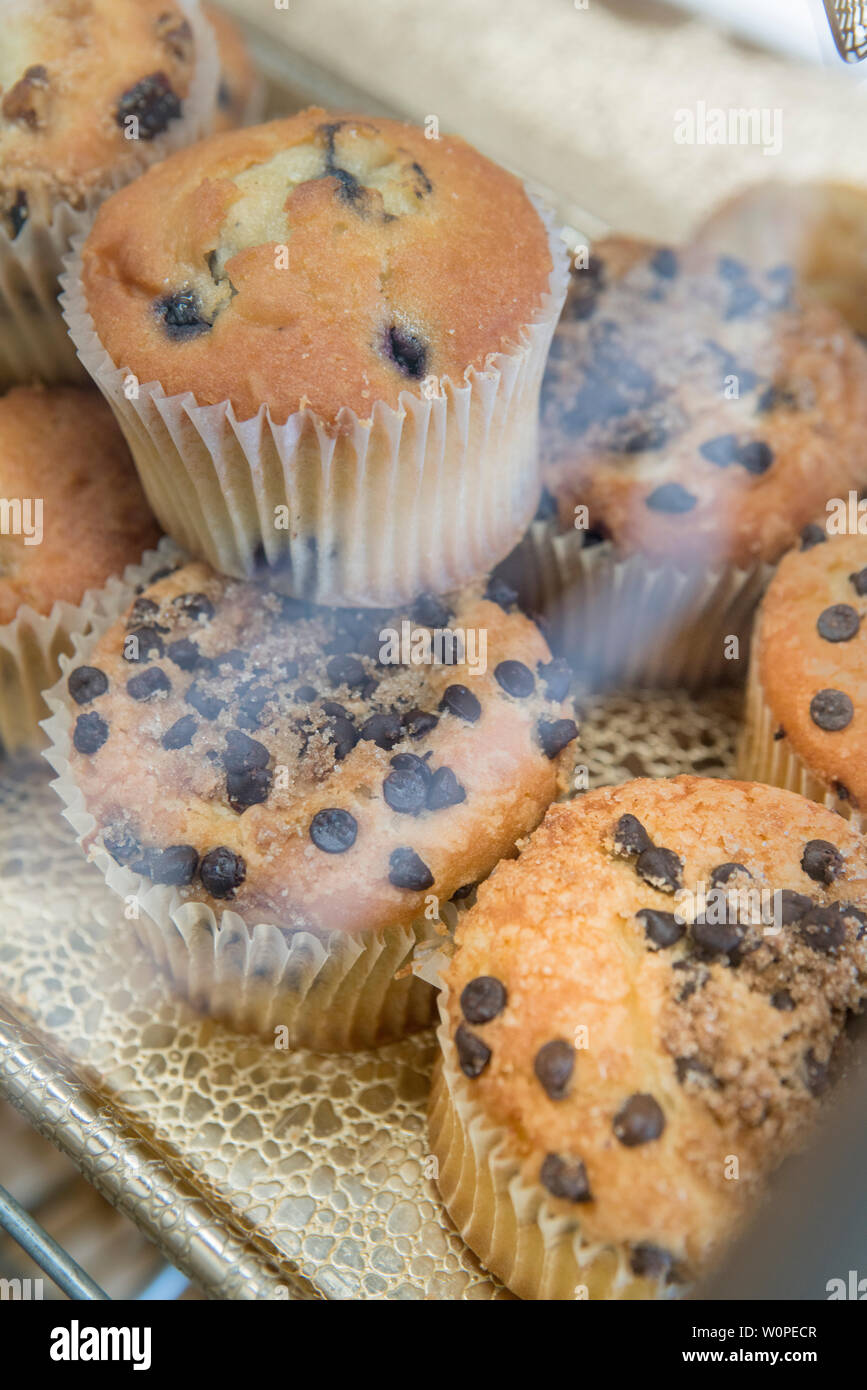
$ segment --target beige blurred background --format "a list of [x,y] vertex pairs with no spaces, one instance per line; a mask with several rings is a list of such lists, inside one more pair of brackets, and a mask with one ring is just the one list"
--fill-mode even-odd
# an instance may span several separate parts
[[[269,37],[259,54],[268,67],[281,69],[299,90],[331,102],[400,114],[417,122],[436,114],[443,130],[458,131],[495,158],[552,192],[562,217],[590,234],[606,224],[620,230],[662,238],[681,238],[714,203],[744,185],[769,179],[832,177],[867,183],[867,92],[857,84],[867,76],[839,62],[835,70],[772,54],[658,0],[585,0],[535,0],[291,0],[228,0],[227,7]],[[674,140],[675,112],[701,104],[707,108],[780,110],[783,148],[767,156],[760,145],[679,145]],[[819,23],[824,23],[820,0],[787,0],[787,6],[818,5]],[[757,10],[772,0],[754,0]]]

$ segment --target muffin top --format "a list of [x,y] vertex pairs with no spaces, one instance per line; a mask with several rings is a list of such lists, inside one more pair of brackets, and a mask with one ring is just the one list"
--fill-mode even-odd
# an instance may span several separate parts
[[[496,586],[496,601],[468,591],[447,602],[426,596],[409,612],[318,609],[251,584],[227,579],[197,562],[155,579],[65,681],[74,720],[71,771],[97,824],[94,836],[117,861],[152,882],[174,885],[188,898],[240,912],[249,925],[265,920],[289,929],[357,931],[413,921],[432,892],[442,900],[486,874],[537,823],[557,791],[577,731],[564,700],[570,673],[551,657],[537,626],[514,608],[514,594]],[[463,635],[463,647],[439,650],[432,642],[445,629]]]
[[87,589],[102,587],[110,576],[119,574],[159,540],[159,529],[145,499],[124,439],[109,408],[96,388],[53,385],[17,387],[0,396],[0,493],[6,509],[0,529],[0,624],[12,621],[21,605],[28,604],[39,613],[48,614],[57,599],[77,605]]
[[754,650],[764,698],[779,726],[777,734],[840,798],[862,808],[867,806],[867,634],[861,626],[867,612],[867,537],[857,534],[836,536],[785,555],[762,602]]
[[713,213],[696,233],[697,240],[721,254],[748,256],[754,263],[776,265],[782,256],[794,265],[801,288],[835,307],[857,332],[867,334],[867,189],[838,183],[761,183],[732,198]]
[[216,36],[220,67],[220,75],[217,92],[217,110],[214,125],[215,131],[234,129],[249,120],[248,112],[254,95],[259,86],[259,77],[241,31],[225,11],[213,4],[203,4],[203,11]]
[[867,353],[834,310],[816,301],[800,305],[793,292],[791,267],[783,263],[757,270],[744,263],[697,247],[678,252],[660,246],[629,257],[618,239],[609,258],[604,241],[585,269],[575,271],[564,315],[555,334],[542,397],[542,455],[547,487],[555,495],[563,527],[579,526],[590,539],[611,538],[621,551],[703,567],[777,560],[829,498],[867,479]]
[[542,1185],[556,1214],[574,1216],[586,1241],[626,1247],[634,1274],[684,1281],[699,1273],[760,1180],[788,1151],[814,1111],[847,1015],[867,993],[867,854],[863,842],[838,816],[795,794],[760,785],[683,776],[668,780],[641,780],[553,806],[516,861],[500,864],[457,929],[458,949],[448,968],[446,1061],[463,1069],[462,1087],[493,1125],[504,1129],[527,1182]]
[[83,251],[83,284],[97,333],[116,366],[129,368],[142,382],[159,381],[168,395],[190,390],[203,406],[230,399],[238,417],[247,420],[265,403],[277,423],[308,405],[326,422],[339,427],[344,406],[366,420],[379,400],[396,407],[401,390],[419,392],[425,377],[461,383],[469,366],[483,367],[488,355],[515,345],[541,305],[552,267],[546,230],[519,181],[454,136],[427,140],[422,130],[389,120],[329,113],[313,108],[285,120],[219,135],[169,158],[103,204]]
[[63,199],[78,209],[123,163],[141,155],[142,143],[154,140],[182,115],[194,74],[196,58],[193,30],[177,0],[7,0],[3,8],[3,43],[0,47],[0,224],[13,239],[30,216],[50,223],[55,203]]

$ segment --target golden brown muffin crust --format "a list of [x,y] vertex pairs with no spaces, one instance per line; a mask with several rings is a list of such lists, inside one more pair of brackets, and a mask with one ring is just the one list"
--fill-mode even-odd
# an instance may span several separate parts
[[182,113],[195,67],[195,45],[190,23],[174,0],[16,0],[3,14],[3,43],[0,47],[0,218],[5,214],[7,232],[14,235],[27,214],[50,222],[55,202],[65,200],[77,208],[123,162],[142,148],[138,141],[125,138],[124,118],[136,114],[140,140],[153,139]]
[[396,407],[401,390],[418,391],[423,379],[447,377],[459,384],[470,366],[482,367],[488,355],[515,345],[542,302],[552,264],[545,229],[519,181],[454,136],[431,140],[409,124],[311,109],[282,121],[217,136],[166,160],[103,204],[83,252],[83,279],[87,303],[100,339],[116,365],[130,368],[141,382],[158,380],[169,395],[189,389],[204,406],[230,399],[240,419],[250,418],[264,401],[277,423],[307,405],[333,425],[344,406],[366,420],[378,400]]
[[761,606],[755,649],[763,697],[789,746],[811,771],[859,809],[867,806],[867,640],[862,624],[867,612],[867,536],[841,535],[784,556]]
[[[152,880],[175,882],[189,898],[238,910],[249,924],[266,920],[291,929],[360,931],[410,922],[424,910],[427,891],[442,900],[486,874],[541,817],[558,789],[576,727],[568,720],[559,665],[547,671],[550,653],[532,621],[476,594],[458,596],[444,614],[452,629],[487,633],[487,671],[471,675],[467,665],[381,665],[379,632],[403,618],[376,610],[318,610],[192,564],[154,583],[137,599],[129,619],[117,620],[67,682],[75,723],[71,770],[110,854]],[[232,892],[216,892],[209,858],[218,849],[242,859],[245,871]],[[163,856],[155,868],[153,851],[190,847],[190,873],[172,877]],[[504,661],[523,665],[499,674],[526,682],[520,693],[509,695],[495,669]],[[559,684],[552,699],[546,685],[556,670]],[[338,849],[326,845],[348,831]],[[411,620],[415,632],[423,627],[420,614]],[[392,759],[412,754],[403,768]]]
[[[554,1208],[574,1217],[588,1242],[626,1243],[681,1279],[702,1269],[763,1177],[792,1147],[812,1113],[846,1017],[867,991],[867,856],[862,842],[840,818],[794,794],[751,784],[688,777],[607,788],[551,809],[516,861],[499,865],[458,927],[456,953],[447,972],[450,1037],[460,1026],[491,1053],[479,1075],[459,1082],[489,1121],[505,1130],[527,1180],[538,1184],[547,1156],[582,1163],[590,1199],[575,1202],[550,1194]],[[801,916],[774,936],[757,927],[681,927],[678,939],[663,945],[670,922],[647,928],[640,910],[696,916],[682,899],[651,885],[654,865],[634,852],[641,829],[655,847],[680,857],[679,879],[690,892],[726,872],[725,889],[795,890],[788,911]],[[488,1022],[477,1022],[469,983],[490,976],[505,989],[505,1005]],[[567,1045],[574,1068],[561,1095],[551,1095],[552,1068],[539,1051],[557,1040]],[[819,840],[839,849],[839,874],[829,884],[814,877],[829,860],[813,847],[809,875],[802,866],[809,842]],[[857,907],[828,922],[810,906],[845,901]],[[455,1043],[449,1041],[445,1063],[456,1063]]]
[[28,604],[41,614],[48,614],[56,600],[77,604],[87,589],[102,587],[110,576],[119,574],[159,540],[159,530],[144,497],[125,442],[108,406],[95,388],[31,386],[14,388],[0,398],[0,496],[8,502],[42,501],[42,540],[28,545],[24,534],[0,533],[0,623],[12,622],[21,604]]
[[623,553],[705,567],[775,562],[829,498],[867,479],[867,353],[836,312],[822,303],[799,304],[792,293],[792,268],[784,264],[760,270],[701,248],[660,248],[627,257],[618,239],[608,266],[605,242],[600,243],[588,268],[573,273],[573,286],[551,350],[542,396],[542,458],[546,484],[557,500],[562,524],[572,528],[577,504],[587,507],[589,528],[613,540]]

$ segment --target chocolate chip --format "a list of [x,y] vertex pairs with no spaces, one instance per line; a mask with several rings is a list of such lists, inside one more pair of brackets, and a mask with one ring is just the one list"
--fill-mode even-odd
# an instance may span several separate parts
[[360,734],[361,739],[372,741],[379,747],[389,752],[401,738],[403,731],[400,718],[394,713],[378,713],[370,716],[361,727]]
[[727,466],[737,461],[740,449],[737,437],[733,432],[712,438],[699,446],[699,453],[707,460],[718,466]]
[[593,1200],[585,1167],[583,1161],[553,1153],[548,1153],[540,1168],[540,1179],[542,1184],[552,1196],[574,1203],[579,1203]]
[[389,807],[397,813],[415,815],[419,814],[425,807],[429,779],[413,767],[396,769],[385,778],[383,785],[384,798]]
[[738,457],[738,461],[745,470],[751,474],[756,475],[764,474],[772,465],[774,457],[773,451],[768,444],[762,441],[750,441],[741,447]]
[[392,851],[389,860],[389,881],[393,886],[415,892],[419,892],[433,886],[434,878],[429,868],[410,847],[400,847]]
[[686,929],[685,924],[676,920],[675,914],[651,909],[642,909],[636,915],[644,928],[648,942],[660,950],[673,946],[683,937]]
[[812,1096],[817,1097],[824,1093],[829,1083],[829,1069],[827,1063],[823,1063],[817,1059],[811,1048],[804,1054],[804,1073],[806,1087]]
[[453,615],[451,610],[438,598],[434,594],[424,593],[417,598],[411,610],[411,619],[418,625],[434,629],[447,627]]
[[355,818],[347,811],[341,808],[328,808],[320,811],[313,817],[309,829],[309,835],[315,846],[322,851],[331,854],[342,853],[350,849],[356,840],[358,827]]
[[809,523],[801,530],[801,547],[802,551],[808,550],[819,544],[824,543],[827,539],[827,535],[823,527],[815,523]]
[[746,316],[762,302],[762,294],[746,281],[735,284],[732,288],[724,314],[726,321]]
[[476,696],[465,686],[461,684],[455,684],[447,687],[441,700],[439,708],[448,712],[468,722],[476,722],[481,716],[481,705]]
[[833,643],[849,641],[858,634],[860,623],[860,617],[856,610],[848,604],[839,603],[830,606],[822,612],[817,621],[817,629],[822,639]]
[[226,669],[239,671],[244,669],[246,662],[245,654],[239,649],[230,649],[216,655],[212,659],[214,667],[219,671]]
[[335,716],[325,728],[331,739],[334,749],[334,756],[337,761],[341,761],[349,754],[359,741],[361,735],[352,720],[344,716]]
[[645,498],[645,503],[648,508],[665,513],[680,514],[690,511],[695,505],[698,499],[678,482],[671,482],[659,486]]
[[161,657],[164,652],[164,644],[159,632],[154,625],[143,625],[130,631],[124,641],[122,654],[125,660],[132,663],[146,662],[154,656]]
[[795,1006],[795,1002],[788,990],[783,989],[774,992],[770,997],[770,1003],[772,1007],[780,1011],[787,1012],[794,1010]]
[[742,863],[729,861],[716,866],[711,872],[710,881],[712,887],[719,887],[727,883],[735,876],[742,875],[751,880],[752,876],[747,868]]
[[439,721],[439,716],[419,708],[415,708],[403,716],[403,724],[410,738],[415,739],[423,737],[434,729]]
[[810,701],[810,714],[814,723],[824,731],[833,732],[839,731],[847,727],[854,716],[854,705],[848,694],[833,688],[827,688],[818,692]]
[[631,1247],[630,1260],[630,1268],[635,1277],[657,1280],[672,1277],[673,1258],[670,1252],[648,1242],[641,1242]]
[[566,697],[572,682],[572,669],[564,659],[556,658],[548,663],[538,663],[537,671],[546,689],[547,697],[552,701],[559,703]]
[[161,743],[164,749],[173,750],[188,746],[191,742],[198,727],[196,719],[191,714],[179,718],[162,736]]
[[95,712],[78,715],[74,729],[73,738],[73,743],[76,750],[83,755],[91,755],[97,752],[107,740],[109,730],[107,722]]
[[507,660],[497,664],[494,671],[495,678],[503,690],[512,697],[521,699],[528,698],[535,690],[535,680],[533,674],[525,664],[516,660]]
[[830,842],[820,839],[814,839],[806,843],[801,862],[802,870],[813,880],[820,883],[831,884],[839,877],[843,870],[844,864],[843,857],[837,847]]
[[240,814],[251,806],[264,803],[270,794],[272,779],[271,774],[266,768],[255,766],[239,771],[227,772],[226,781],[227,798],[233,809]]
[[460,1004],[463,1016],[467,1022],[474,1024],[483,1024],[498,1016],[505,1009],[507,1002],[507,990],[500,980],[492,976],[479,976],[470,981],[464,988],[460,997]]
[[483,1041],[461,1024],[456,1030],[455,1039],[459,1062],[462,1071],[469,1079],[476,1079],[484,1070],[488,1064],[492,1055],[491,1050]]
[[326,671],[328,678],[332,685],[339,686],[344,684],[351,688],[356,688],[364,684],[367,674],[362,663],[357,657],[349,655],[339,655],[331,658],[327,664]]
[[555,1039],[543,1045],[538,1051],[534,1061],[534,1071],[536,1076],[549,1098],[556,1101],[564,1098],[568,1091],[575,1064],[575,1049],[569,1042],[561,1039]]
[[839,947],[845,944],[846,939],[845,922],[836,903],[825,907],[815,906],[797,923],[798,935],[810,949],[825,954],[836,955]]
[[163,693],[168,694],[171,690],[171,682],[169,678],[161,668],[155,666],[148,668],[133,677],[127,682],[126,689],[130,697],[137,701],[145,701]]
[[159,71],[150,74],[122,93],[115,112],[115,122],[123,129],[131,116],[137,119],[137,137],[148,142],[166,130],[170,122],[181,115],[182,103],[165,74]]
[[126,826],[118,830],[103,835],[103,844],[105,849],[117,863],[123,865],[140,856],[142,852],[140,844]]
[[814,905],[813,900],[807,896],[788,889],[782,889],[779,894],[779,905],[781,925],[790,925],[801,919]]
[[665,1128],[665,1118],[661,1107],[652,1095],[645,1093],[636,1093],[628,1098],[614,1117],[612,1128],[616,1138],[626,1147],[634,1147],[658,1139]]
[[420,380],[426,375],[427,361],[427,348],[419,336],[408,328],[392,324],[386,332],[384,343],[384,352],[394,363],[403,374],[411,378]]
[[98,668],[90,666],[81,666],[70,672],[67,683],[70,695],[75,702],[80,705],[86,704],[107,692],[109,683],[106,674]]
[[552,760],[558,756],[578,735],[578,727],[572,719],[563,719],[552,721],[540,719],[537,726],[538,737],[543,751],[548,758]]
[[200,302],[192,290],[182,290],[163,297],[155,301],[154,308],[165,329],[168,336],[175,341],[185,341],[211,329],[212,325],[202,314]]
[[773,741],[777,742],[780,741],[786,737],[785,730],[781,725],[775,731],[773,737]]
[[433,774],[427,789],[426,803],[428,811],[436,811],[462,803],[466,798],[466,791],[460,784],[455,774],[451,768],[444,766],[437,769]]
[[849,575],[849,579],[859,597],[867,595],[867,566],[860,571]]
[[204,718],[208,720],[215,720],[225,707],[225,702],[216,696],[205,691],[198,682],[193,682],[189,687],[185,696],[185,702],[193,707]]
[[166,650],[167,657],[181,669],[188,672],[194,670],[202,661],[200,649],[195,642],[189,639],[179,639],[169,644]]
[[11,239],[16,239],[27,222],[29,215],[29,206],[26,192],[22,189],[17,189],[14,201],[9,208],[7,215],[11,232]]
[[618,820],[614,828],[613,837],[615,852],[622,855],[639,855],[645,850],[652,847],[652,841],[644,828],[636,817],[630,813],[625,813]]
[[267,767],[270,757],[268,749],[258,741],[237,730],[229,729],[226,735],[226,750],[223,755],[223,764],[227,772],[240,773],[255,768]]
[[649,265],[656,274],[665,279],[675,279],[678,273],[678,257],[674,250],[668,247],[660,247],[650,258]]
[[424,758],[411,753],[401,753],[393,756],[390,760],[390,766],[399,770],[412,770],[418,773],[424,780],[426,786],[430,782],[432,774],[427,762]]
[[165,850],[151,850],[147,852],[148,876],[154,883],[177,886],[184,886],[192,883],[198,864],[199,857],[197,851],[192,845],[181,845],[168,846]]
[[744,932],[738,925],[725,922],[708,922],[704,917],[699,917],[692,923],[691,936],[693,941],[706,955],[729,955],[742,943]]
[[691,1079],[706,1080],[713,1084],[716,1089],[718,1084],[709,1066],[698,1058],[693,1056],[683,1056],[675,1058],[675,1069],[678,1081],[682,1084]]
[[682,861],[676,853],[666,848],[651,847],[641,852],[636,863],[636,871],[642,879],[663,892],[673,892],[682,886],[681,874],[683,867]]
[[486,587],[484,597],[488,600],[495,603],[502,609],[507,612],[511,611],[516,605],[518,601],[518,592],[500,576],[492,575],[489,580]]
[[466,898],[475,891],[478,884],[474,882],[463,885],[455,891],[452,895],[453,900],[462,900]]
[[214,605],[205,593],[191,592],[176,596],[172,601],[172,607],[178,610],[179,615],[195,621],[210,621],[214,615]]
[[[134,601],[127,617],[126,626],[128,630],[143,624],[147,624],[149,620],[159,614],[159,605],[154,601],[144,596],[139,596]],[[168,628],[158,627],[159,632],[168,631]]]
[[219,899],[232,899],[238,887],[244,882],[246,875],[246,863],[242,856],[223,845],[208,852],[202,859],[199,872],[203,887],[212,896]]

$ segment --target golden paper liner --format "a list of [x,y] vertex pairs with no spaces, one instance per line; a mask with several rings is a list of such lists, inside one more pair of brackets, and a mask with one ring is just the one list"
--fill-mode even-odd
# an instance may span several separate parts
[[[542,210],[554,267],[541,305],[512,351],[489,354],[483,370],[467,369],[462,382],[440,379],[431,398],[402,390],[397,410],[378,400],[368,421],[345,409],[337,435],[308,407],[277,426],[265,404],[252,419],[238,420],[230,401],[200,407],[191,391],[167,396],[159,382],[140,383],[108,356],[95,330],[81,282],[81,238],[76,241],[64,275],[63,312],[82,361],[111,406],[132,452],[148,501],[164,529],[190,552],[225,574],[252,579],[268,563],[274,586],[321,604],[389,605],[408,601],[424,591],[448,592],[482,576],[515,545],[534,514],[539,492],[538,435],[539,392],[551,338],[565,298],[569,257],[550,217]],[[277,530],[273,522],[279,507],[288,507],[289,527]]]
[[[359,934],[292,932],[270,923],[248,923],[231,908],[217,914],[206,904],[185,899],[176,887],[155,884],[114,861],[98,843],[88,851],[111,889],[127,902],[125,914],[140,940],[183,995],[197,1008],[239,1030],[267,1036],[278,1046],[311,1048],[319,1050],[354,1050],[393,1040],[433,1022],[435,990],[409,970],[418,942],[437,935],[435,924],[426,919]],[[61,678],[44,696],[52,715],[42,724],[51,743],[44,755],[58,775],[53,785],[64,804],[64,814],[83,846],[98,828],[68,765],[74,714],[65,684],[69,670],[87,660],[102,635],[131,604],[138,586],[147,586],[156,572],[188,558],[168,539],[163,539],[156,551],[148,552],[140,565],[127,567],[122,580],[113,579],[92,604],[90,630],[72,635],[72,654],[60,656]]]
[[[573,663],[588,689],[623,687],[681,688],[693,692],[708,686],[734,682],[743,674],[753,615],[772,572],[772,566],[759,562],[747,570],[727,564],[702,571],[652,562],[640,554],[620,557],[610,541],[584,548],[579,533],[560,533],[555,522],[535,521],[503,569],[506,577],[518,587],[523,603],[548,620],[551,646]],[[724,645],[729,637],[737,638],[738,659],[726,658]]]
[[796,792],[835,811],[850,822],[853,828],[860,833],[865,829],[864,818],[848,799],[838,795],[832,786],[814,773],[793,749],[789,737],[777,740],[774,736],[780,724],[767,703],[759,672],[758,649],[760,641],[760,625],[757,625],[752,642],[744,712],[744,723],[737,753],[737,775],[741,780],[756,781]]
[[670,1298],[673,1290],[662,1281],[633,1275],[625,1247],[586,1241],[581,1234],[580,1217],[563,1216],[552,1204],[519,1155],[508,1132],[491,1123],[472,1094],[472,1084],[457,1067],[448,1014],[448,989],[444,986],[439,1003],[441,1022],[437,1033],[442,1054],[434,1073],[429,1110],[429,1142],[438,1166],[437,1185],[443,1201],[458,1231],[486,1268],[521,1298],[539,1300],[613,1299],[622,1300]]
[[196,0],[176,0],[193,29],[196,57],[195,70],[182,115],[161,135],[150,141],[128,142],[140,148],[128,150],[118,169],[101,185],[91,191],[80,209],[60,200],[54,207],[50,224],[29,217],[15,239],[0,225],[0,388],[35,380],[79,382],[88,379],[71,341],[57,301],[64,257],[75,237],[84,237],[98,208],[105,198],[173,151],[190,144],[209,133],[213,121],[218,81],[218,61],[215,37]]

